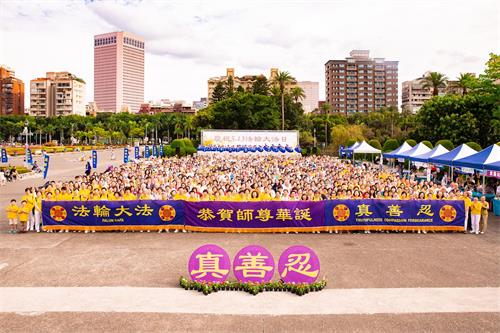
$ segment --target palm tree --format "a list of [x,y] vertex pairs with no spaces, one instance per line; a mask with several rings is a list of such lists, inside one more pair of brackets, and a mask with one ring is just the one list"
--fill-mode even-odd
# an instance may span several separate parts
[[291,76],[289,72],[285,71],[286,72],[278,72],[277,74],[273,79],[273,83],[277,85],[279,88],[279,90],[281,101],[282,125],[282,129],[283,131],[285,127],[284,106],[284,98],[285,88],[286,84],[291,82],[295,80],[295,78]]
[[176,134],[177,138],[177,139],[182,135],[184,134],[185,124],[185,118],[186,117],[178,115],[180,116],[176,116],[174,120],[174,134]]
[[433,92],[433,96],[437,96],[439,93],[439,88],[443,87],[445,86],[448,79],[444,74],[437,72],[431,72],[426,75],[426,76],[422,78],[423,86],[425,88],[432,88]]
[[187,129],[188,138],[191,139],[191,130],[193,130],[195,129],[194,124],[194,116],[186,116],[185,125],[186,131]]
[[291,89],[290,94],[296,103],[300,102],[299,101],[299,100],[303,100],[306,96],[303,89],[301,87],[297,86]]
[[467,94],[467,90],[470,86],[472,80],[474,79],[474,75],[470,73],[460,73],[459,77],[457,77],[457,82],[455,83],[456,87],[463,89],[462,90],[462,95],[466,95]]

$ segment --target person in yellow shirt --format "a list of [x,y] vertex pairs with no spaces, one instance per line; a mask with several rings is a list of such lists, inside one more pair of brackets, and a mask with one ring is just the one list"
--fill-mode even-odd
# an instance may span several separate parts
[[481,210],[483,206],[480,202],[479,202],[477,197],[474,197],[473,201],[470,208],[471,210],[471,219],[472,229],[471,233],[479,234],[479,225],[481,214]]
[[18,215],[19,208],[15,199],[12,199],[6,209],[8,222],[10,228],[9,233],[13,234],[17,233]]
[[40,231],[40,227],[42,223],[42,196],[39,190],[36,190],[34,200],[35,198],[34,205],[34,228],[37,233],[41,232]]
[[468,191],[465,191],[464,194],[463,198],[464,204],[465,214],[464,229],[464,233],[467,233],[468,225],[468,221],[470,209],[472,202],[470,198],[470,195]]
[[481,210],[480,230],[480,233],[483,235],[487,228],[488,218],[489,203],[486,200],[485,196],[481,196],[480,203],[482,205]]
[[123,200],[134,200],[138,199],[135,197],[137,196],[132,193],[130,188],[128,186],[128,189],[127,187],[123,196]]
[[31,208],[30,208],[25,200],[24,199],[21,203],[21,207],[19,208],[18,213],[19,221],[21,225],[21,232],[25,232],[28,231],[27,226],[28,221],[30,213],[31,213]]
[[63,186],[61,189],[61,194],[60,192],[59,199],[57,200],[65,201],[69,201],[73,200],[73,195],[68,191],[67,187]]
[[27,210],[29,211],[27,223],[26,230],[33,230],[34,224],[34,214],[33,210],[34,206],[34,197],[31,188],[27,188],[25,189],[25,193],[22,197],[21,200],[26,202]]

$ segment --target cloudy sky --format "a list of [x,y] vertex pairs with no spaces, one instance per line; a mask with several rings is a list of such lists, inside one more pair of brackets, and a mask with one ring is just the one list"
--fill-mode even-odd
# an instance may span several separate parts
[[207,78],[224,74],[226,67],[234,67],[237,75],[268,73],[272,66],[288,71],[299,80],[320,81],[320,98],[324,98],[324,63],[330,59],[343,59],[353,49],[370,49],[372,56],[399,61],[399,82],[415,78],[428,70],[440,71],[453,78],[461,72],[481,72],[490,52],[500,52],[500,2],[492,0],[383,0],[279,1],[275,0],[229,1],[129,1],[0,0],[0,63],[10,66],[25,83],[36,77],[44,76],[46,71],[69,71],[85,79],[87,83],[87,101],[93,101],[93,35],[120,30],[129,31],[143,36],[146,41],[145,97],[148,101],[166,98],[191,101],[207,95]]

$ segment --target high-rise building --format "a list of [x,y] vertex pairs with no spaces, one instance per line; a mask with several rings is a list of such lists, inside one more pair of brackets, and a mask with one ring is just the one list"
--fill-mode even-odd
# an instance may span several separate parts
[[0,116],[7,115],[24,115],[24,82],[21,80],[15,77],[15,72],[11,69],[5,66],[0,66]]
[[[226,76],[213,77],[208,80],[208,99],[209,103],[212,102],[212,95],[215,88],[218,83],[227,83],[229,78],[232,77],[234,90],[241,86],[245,91],[252,89],[253,85],[258,77],[264,75],[247,75],[240,77],[235,76],[234,68],[226,68]],[[271,68],[269,78],[267,78],[268,83],[271,83],[278,74],[279,70],[276,68]],[[285,89],[288,90],[297,85],[297,82],[294,80],[286,84]]]
[[319,83],[310,81],[301,81],[296,84],[303,89],[305,97],[301,102],[305,113],[309,113],[313,111],[318,108],[319,94]]
[[366,112],[378,110],[383,107],[387,107],[392,106],[397,107],[398,99],[398,61],[387,61],[383,58],[369,58],[369,50],[354,50],[350,52],[350,56],[343,60],[329,60],[325,65],[325,83],[326,101],[331,105],[334,112]]
[[144,103],[144,39],[136,35],[126,32],[113,32],[94,36],[94,99],[100,112],[119,112],[124,110],[128,110],[133,113],[138,112],[142,103]]
[[84,117],[86,113],[85,100],[85,88],[86,84],[83,80],[68,72],[47,72],[45,78],[38,78],[30,81],[30,114],[36,116],[44,116],[46,117],[55,116],[80,115]]

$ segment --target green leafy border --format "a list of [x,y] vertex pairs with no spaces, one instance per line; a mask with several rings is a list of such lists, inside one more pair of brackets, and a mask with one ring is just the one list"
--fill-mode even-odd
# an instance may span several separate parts
[[196,290],[203,293],[204,295],[208,295],[211,293],[220,291],[233,290],[244,291],[249,293],[255,295],[265,291],[285,291],[290,292],[299,296],[302,296],[310,292],[314,292],[319,291],[325,288],[327,284],[326,278],[324,278],[320,281],[309,284],[303,283],[304,284],[285,283],[282,281],[275,281],[260,283],[247,283],[236,281],[228,281],[220,283],[200,282],[187,279],[181,276],[179,281],[179,285],[186,290]]

